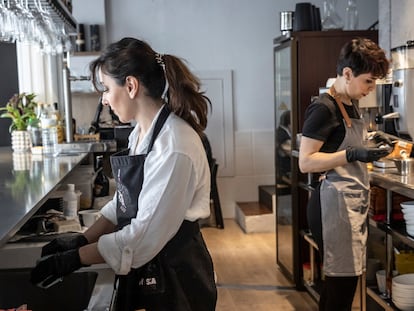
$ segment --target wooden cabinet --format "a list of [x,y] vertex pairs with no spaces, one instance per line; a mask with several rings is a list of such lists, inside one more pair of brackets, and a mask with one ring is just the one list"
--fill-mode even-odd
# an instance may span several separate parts
[[[284,176],[277,178],[276,205],[276,233],[277,264],[288,278],[300,289],[304,288],[302,266],[309,261],[309,245],[305,241],[302,233],[307,231],[306,210],[307,201],[312,187],[312,176],[299,173],[297,160],[296,141],[297,134],[301,132],[304,120],[305,111],[313,96],[319,95],[319,88],[325,86],[327,79],[336,76],[336,63],[340,50],[344,43],[356,37],[366,37],[378,42],[378,31],[311,31],[307,32],[293,32],[291,38],[275,38],[274,43],[275,131],[278,127],[281,114],[285,111],[290,111],[291,121],[291,147],[290,166]],[[275,176],[279,176],[282,163],[275,155]],[[278,143],[276,138],[276,156]]]

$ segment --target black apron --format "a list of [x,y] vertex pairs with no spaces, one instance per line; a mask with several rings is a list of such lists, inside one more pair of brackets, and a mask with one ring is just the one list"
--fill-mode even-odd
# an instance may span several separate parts
[[[192,222],[184,220],[177,233],[166,245],[150,262],[139,268],[133,269],[126,275],[117,275],[118,284],[114,303],[116,311],[128,311],[144,308],[148,311],[211,311],[215,310],[217,294],[214,278],[213,265],[211,258],[200,232],[198,222]],[[156,122],[152,136],[148,147],[147,154],[129,156],[129,150],[125,150],[115,154],[111,158],[111,164],[117,187],[117,209],[118,231],[130,223],[132,218],[136,217],[138,210],[138,197],[142,188],[144,176],[144,164],[146,156],[152,149],[154,142],[170,113],[169,109],[164,106]]]

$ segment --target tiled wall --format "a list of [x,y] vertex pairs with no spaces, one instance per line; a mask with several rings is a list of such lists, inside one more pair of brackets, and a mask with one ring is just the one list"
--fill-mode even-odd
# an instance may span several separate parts
[[234,158],[235,164],[235,177],[218,177],[218,186],[223,215],[224,218],[234,218],[235,212],[236,202],[258,201],[258,185],[271,185],[275,183],[274,166],[274,134],[273,130],[258,130],[256,131],[243,131],[235,132],[235,154]]

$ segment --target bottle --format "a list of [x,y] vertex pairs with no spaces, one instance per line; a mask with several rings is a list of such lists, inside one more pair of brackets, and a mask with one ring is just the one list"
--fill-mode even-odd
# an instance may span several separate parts
[[53,108],[51,112],[51,115],[54,120],[55,120],[57,129],[57,140],[59,144],[63,142],[65,137],[64,136],[64,129],[62,119],[60,113],[58,109],[58,103],[56,102],[54,103],[53,104]]
[[346,13],[345,30],[356,30],[358,27],[358,12],[356,4],[356,0],[348,0],[348,3],[346,9]]
[[78,197],[75,191],[75,185],[73,184],[68,184],[67,187],[68,187],[63,197],[63,215],[64,215],[66,219],[75,219],[79,216],[77,215],[78,209]]
[[28,122],[28,126],[27,129],[30,134],[31,139],[33,148],[34,147],[37,147],[42,145],[41,128],[40,124],[40,120],[36,117],[32,118],[30,118]]
[[77,31],[77,37],[75,42],[76,46],[76,51],[78,52],[82,52],[86,51],[85,39],[84,24],[78,24]]
[[103,167],[103,157],[104,156],[100,155],[96,157],[95,172],[95,177],[93,189],[94,197],[101,197],[108,196],[109,194],[109,181],[108,177],[104,174]]
[[41,126],[42,138],[43,154],[47,156],[53,156],[56,152],[58,140],[57,131],[57,125],[56,121],[53,117],[50,109],[50,105],[44,105],[40,115],[40,122]]
[[97,24],[92,24],[94,25],[90,25],[90,50],[93,51],[100,51],[101,47],[100,46],[100,40],[99,25]]

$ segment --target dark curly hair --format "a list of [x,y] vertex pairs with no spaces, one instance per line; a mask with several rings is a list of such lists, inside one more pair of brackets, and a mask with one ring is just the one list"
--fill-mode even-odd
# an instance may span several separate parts
[[375,77],[379,78],[383,78],[387,75],[389,68],[389,62],[383,50],[374,42],[365,38],[356,38],[346,43],[341,49],[337,63],[337,69],[336,67],[337,74],[341,76],[344,68],[347,67],[351,68],[355,77],[361,74],[370,73]]

